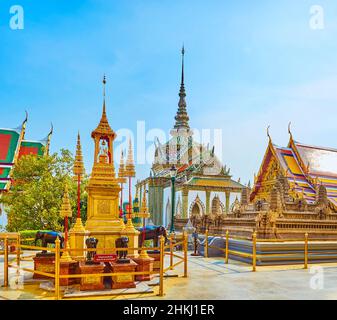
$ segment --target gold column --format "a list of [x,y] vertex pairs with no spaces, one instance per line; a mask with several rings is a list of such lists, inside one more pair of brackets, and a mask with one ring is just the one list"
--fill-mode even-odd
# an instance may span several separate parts
[[210,214],[211,213],[210,206],[210,194],[211,194],[209,190],[206,190],[206,214]]
[[230,202],[230,192],[228,191],[225,192],[226,200],[225,206],[226,208],[226,214],[230,213],[229,212]]
[[183,189],[182,192],[182,217],[184,218],[188,218],[188,198],[189,190],[187,189]]

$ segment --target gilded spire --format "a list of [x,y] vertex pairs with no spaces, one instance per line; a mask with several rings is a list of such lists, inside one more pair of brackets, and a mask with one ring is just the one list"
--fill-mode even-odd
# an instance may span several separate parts
[[189,122],[189,117],[187,113],[185,97],[186,97],[186,94],[184,84],[184,58],[185,50],[183,45],[181,53],[182,53],[182,67],[181,82],[179,95],[180,99],[179,99],[177,115],[175,117],[176,123],[175,121],[174,129],[190,129],[188,122]]
[[134,177],[135,175],[135,167],[133,155],[133,151],[131,137],[129,140],[129,147],[128,152],[125,169],[125,176],[128,177]]
[[121,153],[120,164],[119,166],[118,177],[121,178],[125,176],[125,172],[124,157],[124,153],[122,149]]
[[139,216],[144,218],[148,218],[150,215],[147,204],[146,190],[145,189],[143,194],[142,201],[142,202],[140,210],[140,212]]
[[61,217],[71,217],[72,215],[72,211],[71,207],[70,202],[68,191],[68,184],[66,183],[61,207],[60,214]]
[[78,175],[82,176],[84,173],[84,168],[82,152],[81,147],[80,134],[78,131],[77,144],[76,149],[76,153],[74,165],[73,172],[75,176],[79,176]]
[[114,132],[109,125],[106,113],[105,91],[106,83],[106,77],[104,74],[103,81],[103,107],[101,119],[99,124],[96,129],[92,132],[92,137],[96,134],[102,135],[105,134],[114,134]]

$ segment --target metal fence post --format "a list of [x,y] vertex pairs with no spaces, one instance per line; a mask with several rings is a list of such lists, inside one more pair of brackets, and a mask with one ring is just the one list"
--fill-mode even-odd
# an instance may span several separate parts
[[61,299],[60,292],[60,252],[60,241],[58,236],[55,242],[55,296],[56,300],[60,300]]
[[228,264],[229,256],[229,232],[227,229],[226,233],[226,237],[225,252],[225,263]]
[[18,234],[17,239],[17,243],[16,248],[17,254],[16,258],[17,266],[18,267],[17,270],[17,274],[21,273],[20,272],[19,267],[20,267],[21,253],[21,238],[20,234]]
[[188,251],[188,237],[186,233],[186,232],[183,233],[184,245],[184,276],[186,279],[187,275],[187,267]]
[[5,236],[4,241],[4,285],[2,286],[7,287],[8,287],[8,236]]
[[205,237],[205,258],[208,258],[208,231],[206,228]]
[[170,236],[170,270],[174,269],[173,268],[173,238],[174,240],[173,232]]
[[308,233],[305,233],[305,237],[304,250],[304,269],[307,269],[308,267]]
[[252,264],[252,271],[255,272],[256,270],[256,232],[254,232],[252,238],[253,251]]
[[164,281],[164,241],[165,241],[163,236],[160,236],[160,266],[159,283],[159,291],[158,296],[164,296],[163,279]]

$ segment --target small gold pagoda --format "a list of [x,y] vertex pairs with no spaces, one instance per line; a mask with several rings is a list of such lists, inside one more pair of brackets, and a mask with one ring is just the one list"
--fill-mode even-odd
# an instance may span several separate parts
[[[143,232],[145,232],[145,219],[147,219],[151,216],[150,215],[147,204],[146,194],[146,190],[144,190],[144,195],[143,193],[141,208],[139,213],[137,214],[138,216],[139,217],[143,219]],[[140,256],[140,258],[144,259],[148,259],[149,257],[146,249],[142,249]],[[144,242],[143,240],[142,247],[144,247]],[[143,236],[143,235],[144,234],[140,235]]]
[[[72,229],[70,229],[69,234],[70,247],[73,248],[81,249],[85,247],[85,243],[84,243],[86,235],[85,229],[81,220],[81,211],[80,196],[80,192],[81,180],[85,173],[83,161],[82,151],[81,144],[80,135],[78,132],[76,151],[74,166],[73,170],[74,176],[74,180],[76,180],[78,185],[77,206],[77,216],[76,221]],[[72,251],[71,254],[72,258],[76,260],[84,260],[84,251]]]
[[72,215],[72,211],[70,203],[69,195],[68,190],[68,185],[66,182],[65,187],[65,189],[63,197],[62,202],[60,213],[60,216],[64,218],[66,222],[65,225],[65,242],[64,244],[66,251],[64,251],[61,257],[61,262],[71,262],[73,261],[68,250],[70,249],[68,238],[68,220]]
[[[103,83],[104,91],[103,110],[100,122],[96,129],[92,132],[91,137],[93,138],[95,146],[94,157],[94,162],[92,171],[87,188],[88,196],[88,200],[87,219],[85,229],[89,231],[90,235],[98,239],[98,248],[110,248],[115,247],[115,239],[123,235],[129,237],[129,247],[138,247],[138,236],[139,232],[135,230],[126,230],[123,220],[119,215],[119,195],[121,188],[119,184],[121,181],[116,177],[115,172],[113,152],[113,143],[116,137],[116,133],[110,127],[106,114],[105,91],[106,80],[104,75]],[[138,255],[135,250],[131,255]]]

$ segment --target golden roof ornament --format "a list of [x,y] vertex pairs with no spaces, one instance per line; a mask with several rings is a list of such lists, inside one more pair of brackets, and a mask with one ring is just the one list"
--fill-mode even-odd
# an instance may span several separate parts
[[133,151],[131,137],[129,140],[129,147],[128,152],[125,169],[125,176],[128,177],[135,177],[135,167],[133,155]]
[[288,124],[288,132],[290,136],[291,141],[293,141],[293,138],[291,130],[291,120]]
[[76,149],[76,153],[74,165],[73,171],[75,176],[79,176],[77,175],[83,176],[84,174],[84,168],[82,152],[81,147],[80,135],[78,132],[77,144]]
[[104,74],[103,83],[103,109],[101,119],[99,124],[95,130],[93,131],[91,135],[93,139],[96,136],[111,135],[115,136],[115,132],[111,129],[110,125],[109,125],[106,113],[105,91],[106,82],[106,78]]
[[272,143],[272,140],[270,134],[270,125],[268,125],[267,130],[267,136],[269,139],[269,143]]
[[184,83],[184,59],[185,51],[184,44],[181,51],[182,57],[182,63],[181,82],[179,96],[178,110],[176,115],[175,118],[175,122],[174,129],[178,130],[183,129],[188,130],[190,129],[189,124],[189,117],[187,111],[187,105],[185,99],[186,95]]
[[69,196],[68,189],[68,185],[66,182],[65,187],[64,194],[63,196],[61,208],[60,212],[60,216],[64,218],[65,217],[71,217],[72,215],[72,211]]
[[148,218],[150,217],[150,213],[149,213],[147,205],[146,191],[145,189],[143,195],[142,199],[142,203],[141,206],[140,211],[137,216],[143,218]]
[[120,163],[119,167],[118,176],[120,178],[125,177],[125,171],[124,158],[124,154],[123,149],[121,152]]

